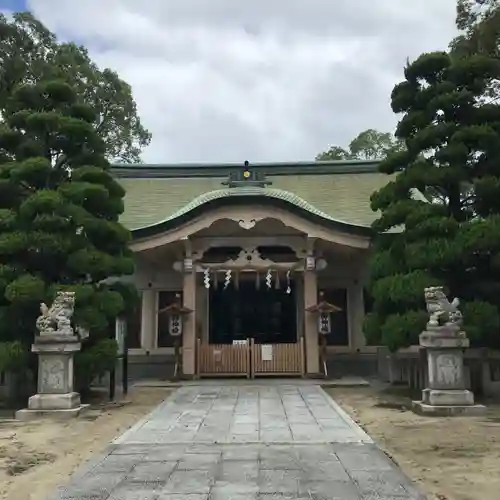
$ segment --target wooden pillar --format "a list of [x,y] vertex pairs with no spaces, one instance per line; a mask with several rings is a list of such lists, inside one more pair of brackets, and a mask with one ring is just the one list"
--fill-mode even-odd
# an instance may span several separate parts
[[296,341],[298,342],[302,339],[303,342],[304,338],[304,329],[305,313],[304,296],[304,283],[302,279],[298,279],[295,284],[296,288],[296,300],[297,316],[296,320],[297,328],[297,336]]
[[142,304],[141,327],[141,348],[150,351],[156,346],[155,340],[156,310],[156,301],[157,293],[155,290],[147,289],[142,292]]
[[208,332],[209,328],[208,319],[209,310],[208,312],[209,302],[209,291],[202,283],[198,283],[196,287],[196,312],[197,332],[197,336],[201,338],[202,343],[205,344],[209,343],[209,336]]
[[193,311],[185,316],[183,326],[182,355],[182,360],[183,374],[190,376],[195,375],[196,345],[196,271],[189,252],[187,257],[184,261],[183,299],[183,305]]
[[[304,313],[304,331],[306,355],[306,374],[315,374],[319,373],[319,343],[317,321],[315,314]],[[315,270],[308,270],[307,267],[304,273],[304,305],[306,309],[317,304],[318,297],[317,282],[317,276]]]
[[363,331],[364,311],[364,289],[360,280],[356,280],[348,289],[347,303],[348,311],[348,322],[349,344],[350,350],[354,351],[363,348],[365,345],[365,339]]

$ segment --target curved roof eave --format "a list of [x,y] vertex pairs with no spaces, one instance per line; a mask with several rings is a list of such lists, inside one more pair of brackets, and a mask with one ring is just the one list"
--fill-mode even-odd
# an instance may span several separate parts
[[208,208],[214,208],[229,204],[238,205],[257,202],[263,205],[269,205],[279,208],[283,208],[296,213],[304,218],[321,225],[344,232],[368,237],[374,234],[371,227],[357,225],[336,219],[316,208],[300,197],[287,191],[265,187],[252,187],[248,186],[223,189],[208,192],[199,196],[162,221],[146,226],[132,230],[132,235],[134,239],[146,238],[175,228],[184,223],[188,222],[199,215]]

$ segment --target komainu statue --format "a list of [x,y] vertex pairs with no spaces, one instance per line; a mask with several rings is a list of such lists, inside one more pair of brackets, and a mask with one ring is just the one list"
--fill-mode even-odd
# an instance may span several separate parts
[[71,319],[74,312],[75,300],[75,292],[61,291],[56,293],[56,296],[50,308],[45,303],[41,303],[40,308],[41,314],[36,321],[36,326],[41,335],[53,334],[74,335],[74,331],[71,325]]
[[444,326],[459,329],[463,319],[461,311],[458,309],[459,305],[459,298],[454,298],[452,302],[450,302],[443,291],[443,287],[427,287],[424,291],[426,306],[429,316],[428,327],[433,328]]

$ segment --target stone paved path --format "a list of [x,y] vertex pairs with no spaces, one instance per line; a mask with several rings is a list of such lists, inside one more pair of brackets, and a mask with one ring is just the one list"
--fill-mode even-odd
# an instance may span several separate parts
[[69,485],[61,489],[51,500],[356,500],[395,500],[424,499],[395,465],[319,386],[288,383],[271,385],[194,385],[182,387],[144,419],[114,441],[107,454],[87,465],[73,477]]

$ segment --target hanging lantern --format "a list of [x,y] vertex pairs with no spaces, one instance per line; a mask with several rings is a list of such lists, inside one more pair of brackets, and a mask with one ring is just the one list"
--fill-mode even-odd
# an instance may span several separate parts
[[325,335],[331,332],[331,318],[329,313],[327,312],[320,312],[318,318],[318,329],[319,333]]
[[184,318],[186,315],[192,312],[192,310],[181,305],[180,302],[180,297],[176,297],[176,301],[164,308],[158,311],[161,314],[167,314],[169,319],[169,334],[173,337],[179,337],[182,335]]
[[317,324],[318,332],[322,335],[327,335],[331,333],[331,314],[337,312],[341,311],[341,308],[327,302],[324,298],[324,293],[320,291],[320,300],[317,304],[306,309],[307,312],[315,314],[317,317]]
[[181,299],[179,294],[176,294],[175,302],[158,311],[161,314],[167,314],[169,319],[169,334],[173,337],[174,343],[174,378],[177,378],[178,374],[182,371],[182,340],[183,324],[185,316],[193,312],[192,309],[190,309],[181,305]]
[[320,362],[323,366],[325,376],[328,375],[326,362],[327,356],[327,335],[331,333],[331,314],[343,310],[340,308],[327,302],[324,298],[324,293],[320,291],[320,301],[316,304],[306,309],[306,312],[317,315],[317,327],[319,335],[319,340],[320,348],[319,352]]

